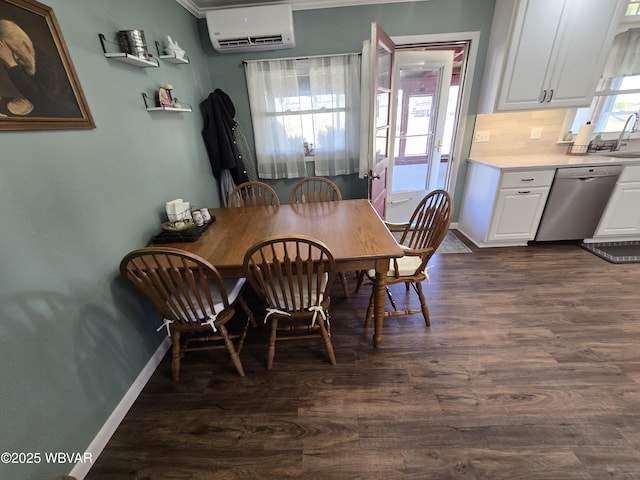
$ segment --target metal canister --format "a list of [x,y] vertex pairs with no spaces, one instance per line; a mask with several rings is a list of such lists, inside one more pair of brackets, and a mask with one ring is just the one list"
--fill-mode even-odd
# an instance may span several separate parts
[[118,32],[118,40],[121,51],[128,54],[147,59],[149,56],[145,38],[144,31],[140,30],[125,30]]

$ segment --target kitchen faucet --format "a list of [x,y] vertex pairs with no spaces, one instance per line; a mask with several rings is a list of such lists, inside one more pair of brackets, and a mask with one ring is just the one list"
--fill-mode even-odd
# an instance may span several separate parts
[[622,130],[612,151],[618,151],[622,145],[626,145],[628,143],[623,141],[623,137],[630,123],[632,122],[632,126],[628,133],[634,133],[637,131],[638,123],[639,118],[638,113],[630,114],[626,120]]

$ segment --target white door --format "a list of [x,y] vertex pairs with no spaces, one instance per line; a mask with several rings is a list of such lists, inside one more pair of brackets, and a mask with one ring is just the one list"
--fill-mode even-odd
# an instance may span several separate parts
[[452,79],[454,52],[450,50],[413,51],[396,51],[395,80],[392,103],[392,142],[393,154],[390,161],[386,213],[386,219],[391,222],[406,222],[418,203],[428,192],[446,185],[446,167],[441,164],[441,152],[449,103],[449,89]]

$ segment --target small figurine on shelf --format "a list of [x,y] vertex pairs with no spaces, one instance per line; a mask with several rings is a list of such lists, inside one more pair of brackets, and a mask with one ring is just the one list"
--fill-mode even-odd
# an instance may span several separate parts
[[158,102],[160,107],[174,107],[173,100],[171,91],[174,87],[170,84],[167,84],[160,88],[158,94]]
[[186,51],[180,47],[177,42],[174,42],[170,36],[167,36],[167,45],[164,50],[167,55],[174,55],[178,59],[184,59]]
[[309,156],[313,156],[315,155],[314,151],[314,147],[312,143],[305,142],[303,143],[304,155],[305,157]]

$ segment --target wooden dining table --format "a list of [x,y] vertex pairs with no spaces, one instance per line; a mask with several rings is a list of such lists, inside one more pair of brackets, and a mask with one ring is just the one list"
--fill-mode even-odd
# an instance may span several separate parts
[[404,256],[402,250],[368,200],[357,199],[338,201],[288,205],[209,209],[215,220],[196,241],[166,244],[166,245],[199,255],[214,265],[224,278],[243,277],[243,264],[245,252],[256,242],[272,236],[291,234],[305,235],[319,240],[327,245],[335,258],[337,269],[342,272],[375,269],[374,292],[374,329],[373,342],[376,347],[380,346],[386,299],[386,278],[391,259]]

